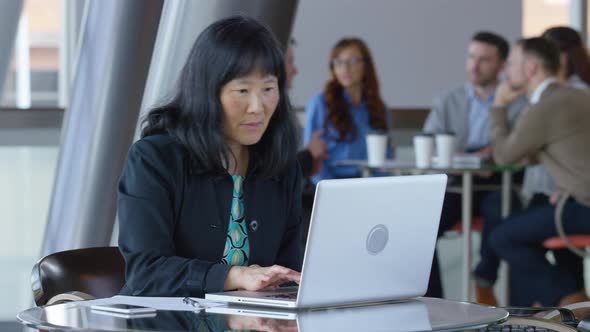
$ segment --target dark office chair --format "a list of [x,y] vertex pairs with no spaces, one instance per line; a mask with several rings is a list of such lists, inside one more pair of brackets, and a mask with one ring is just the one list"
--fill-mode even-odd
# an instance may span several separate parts
[[31,277],[32,287],[35,302],[38,306],[42,305],[96,298],[110,297],[118,294],[125,281],[125,262],[117,247],[97,247],[83,249],[64,251],[51,254],[39,260],[33,268]]

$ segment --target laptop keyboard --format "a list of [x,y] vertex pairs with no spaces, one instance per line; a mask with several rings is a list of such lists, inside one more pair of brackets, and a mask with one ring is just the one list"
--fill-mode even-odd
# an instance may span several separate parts
[[296,299],[297,297],[297,293],[295,292],[290,293],[274,294],[265,295],[265,297],[269,298],[284,299]]

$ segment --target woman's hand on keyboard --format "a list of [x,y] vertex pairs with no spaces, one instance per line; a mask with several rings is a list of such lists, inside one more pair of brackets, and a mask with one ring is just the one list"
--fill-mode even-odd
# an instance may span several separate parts
[[301,276],[300,272],[281,266],[275,265],[268,267],[262,267],[258,265],[252,265],[247,267],[237,266],[232,266],[227,274],[224,286],[224,290],[231,290],[236,289],[254,291],[269,288],[274,288],[284,283],[291,282],[299,283]]

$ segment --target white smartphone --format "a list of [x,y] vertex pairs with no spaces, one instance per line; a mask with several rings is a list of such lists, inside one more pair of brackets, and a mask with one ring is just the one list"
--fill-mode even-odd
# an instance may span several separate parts
[[97,311],[109,312],[123,314],[128,315],[143,314],[141,315],[156,313],[156,309],[152,308],[135,305],[121,304],[106,304],[102,305],[92,305],[90,309]]

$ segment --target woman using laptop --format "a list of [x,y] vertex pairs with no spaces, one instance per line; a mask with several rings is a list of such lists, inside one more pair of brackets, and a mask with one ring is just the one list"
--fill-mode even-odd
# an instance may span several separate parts
[[236,16],[215,22],[204,30],[197,39],[182,70],[174,95],[169,102],[152,110],[145,119],[141,137],[130,149],[118,187],[119,248],[126,261],[126,282],[121,294],[144,296],[192,296],[203,297],[205,293],[236,289],[257,290],[277,286],[286,282],[299,282],[301,259],[299,250],[301,177],[295,158],[297,145],[295,123],[286,92],[283,55],[273,35],[267,28],[251,18]]

